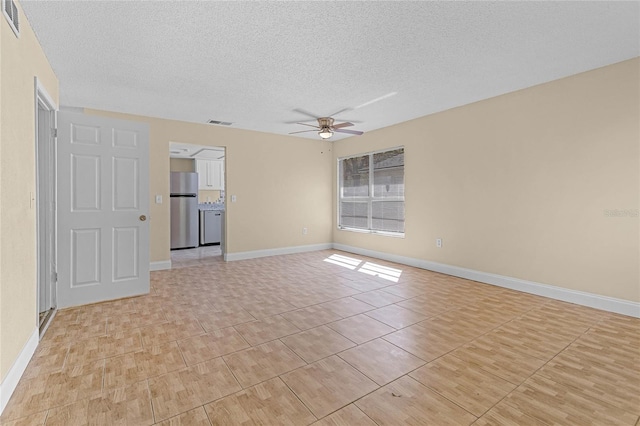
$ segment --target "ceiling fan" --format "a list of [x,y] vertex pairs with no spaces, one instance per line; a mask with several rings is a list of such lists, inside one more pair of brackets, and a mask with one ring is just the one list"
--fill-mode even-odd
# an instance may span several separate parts
[[295,123],[302,125],[311,127],[315,130],[306,130],[288,133],[290,134],[294,134],[306,132],[318,132],[318,135],[323,139],[327,139],[331,137],[334,132],[351,134],[356,135],[361,135],[365,132],[354,130],[348,130],[343,128],[353,126],[353,123],[349,122],[345,122],[337,124],[334,124],[334,119],[331,117],[319,117],[321,118],[316,118],[318,122],[318,126],[300,122]]

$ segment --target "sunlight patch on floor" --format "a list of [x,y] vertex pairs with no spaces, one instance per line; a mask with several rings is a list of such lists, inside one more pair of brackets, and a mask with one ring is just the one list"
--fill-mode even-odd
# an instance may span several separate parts
[[402,273],[402,270],[379,265],[371,262],[366,262],[361,266],[363,261],[358,259],[337,254],[334,254],[323,260],[323,261],[347,268],[351,270],[356,270],[365,274],[379,277],[383,279],[397,283]]
[[370,262],[366,262],[358,271],[370,275],[379,277],[389,281],[395,282],[397,283],[402,273],[402,270],[397,269],[384,266],[380,265]]
[[326,262],[338,265],[346,268],[351,270],[355,270],[362,261],[342,255],[334,254],[323,260]]

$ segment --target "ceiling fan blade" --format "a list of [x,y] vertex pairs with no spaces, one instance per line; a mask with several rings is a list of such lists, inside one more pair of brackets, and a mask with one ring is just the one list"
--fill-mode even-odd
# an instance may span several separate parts
[[[284,124],[293,124],[301,122],[310,121],[317,121],[320,117],[300,108],[292,109],[292,111],[311,117],[307,120],[301,120],[284,122]],[[341,113],[349,111],[354,110],[354,108],[345,108],[336,112],[336,113],[326,116],[327,117],[332,117]],[[356,120],[346,120],[344,121],[355,123],[362,123],[362,121]]]
[[314,119],[315,120],[317,120],[319,117],[309,112],[299,108],[294,108],[293,111],[307,116]]
[[358,109],[372,104],[396,95],[398,93],[396,92],[391,92],[389,93],[384,95],[366,102],[355,107],[355,109]]
[[357,123],[359,124],[364,122],[360,120],[355,120],[349,119],[343,118],[345,119],[341,119],[337,121],[341,121],[353,123]]
[[287,133],[291,135],[292,134],[302,133],[307,132],[316,132],[316,130],[306,130],[302,131],[299,131]]
[[283,124],[296,124],[302,122],[317,122],[317,119],[309,119],[307,120],[301,120],[291,121],[283,122]]
[[345,112],[352,110],[354,109],[349,107],[340,110],[332,114],[328,115],[328,117],[333,117]]
[[335,132],[351,134],[356,135],[361,135],[365,132],[353,130],[339,129],[335,129]]
[[344,122],[331,126],[335,129],[339,129],[341,128],[353,126],[354,124],[350,122]]
[[302,122],[298,122],[295,124],[297,124],[313,127],[319,129],[320,129],[320,127],[315,125],[307,124]]

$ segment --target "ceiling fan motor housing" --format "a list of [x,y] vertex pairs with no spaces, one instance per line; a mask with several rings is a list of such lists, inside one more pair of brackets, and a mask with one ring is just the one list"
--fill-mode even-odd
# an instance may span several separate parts
[[333,126],[334,120],[333,118],[329,117],[324,117],[322,118],[318,118],[319,127],[324,128],[330,128]]
[[[357,135],[361,135],[364,133],[362,131],[352,130],[346,130],[342,128],[349,127],[354,125],[350,122],[345,122],[334,125],[334,119],[331,117],[320,117],[316,118],[318,122],[318,126],[301,122],[296,123],[302,125],[312,127],[318,130],[318,134],[322,139],[326,139],[331,138],[334,132],[336,132],[352,134]],[[292,132],[288,134],[293,134],[310,132],[315,130],[304,130],[302,131]]]

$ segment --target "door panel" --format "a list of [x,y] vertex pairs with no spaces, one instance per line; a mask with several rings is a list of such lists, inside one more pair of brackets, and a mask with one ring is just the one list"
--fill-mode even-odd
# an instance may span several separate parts
[[58,301],[60,308],[149,293],[149,222],[140,218],[148,215],[149,200],[148,177],[148,126],[140,123],[61,111],[58,116],[58,191],[59,267]]
[[137,227],[120,227],[113,230],[114,251],[113,274],[113,280],[118,281],[129,280],[138,278],[138,264],[139,240]]
[[115,147],[130,148],[136,149],[138,146],[138,134],[134,131],[125,130],[121,129],[114,129],[114,137],[113,139]]
[[[71,138],[70,143],[75,144],[100,145],[100,128],[95,126],[87,126],[75,123],[70,123],[71,127]],[[61,114],[65,114],[65,112],[61,112]]]
[[138,186],[138,159],[134,158],[114,158],[113,161],[113,207],[114,211],[131,210],[138,210],[138,203],[139,197],[137,193]]
[[97,212],[101,209],[100,202],[101,187],[100,158],[99,156],[77,155],[71,154],[71,164],[72,198],[73,202],[71,207],[72,211],[93,211]]
[[72,255],[71,260],[73,267],[71,283],[71,287],[100,284],[101,272],[101,229],[75,229],[71,230],[73,237],[71,251]]

